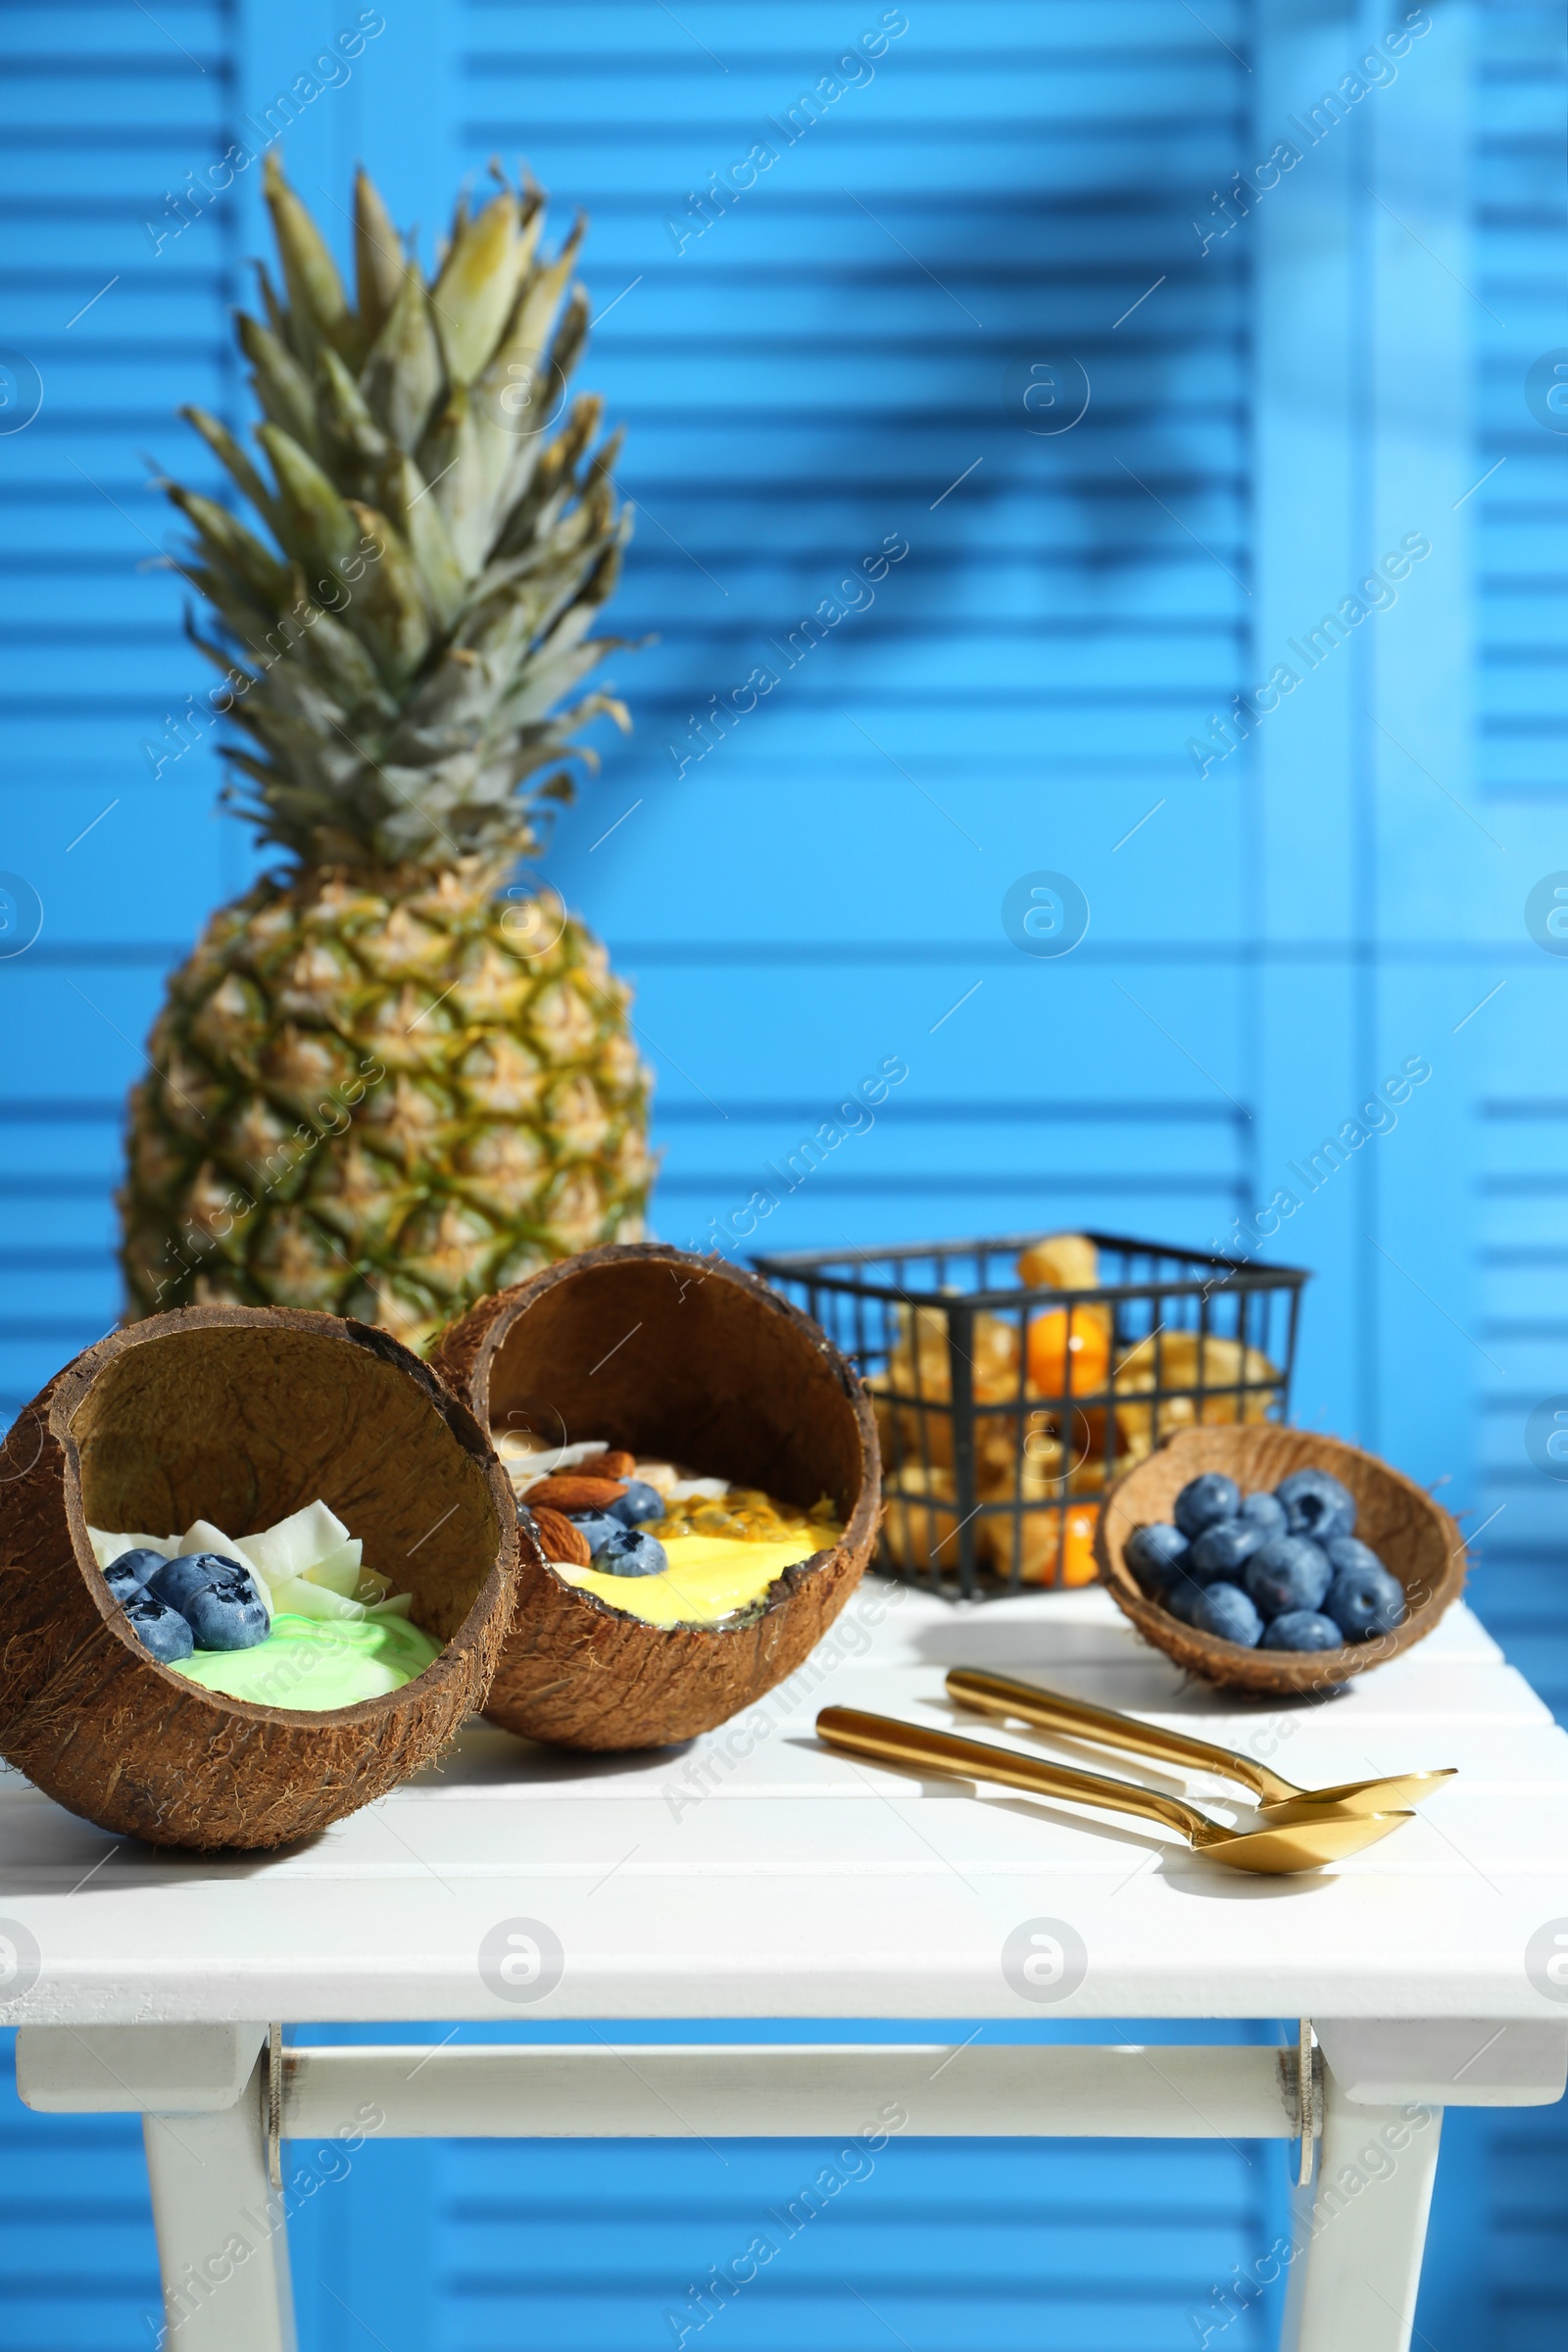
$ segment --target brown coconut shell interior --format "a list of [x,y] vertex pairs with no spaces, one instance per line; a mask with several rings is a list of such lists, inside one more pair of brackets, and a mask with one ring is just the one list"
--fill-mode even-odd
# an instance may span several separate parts
[[615,1749],[672,1744],[726,1720],[796,1669],[843,1607],[869,1559],[880,1510],[880,1473],[874,1425],[864,1386],[816,1325],[766,1285],[740,1269],[653,1244],[605,1249],[560,1264],[480,1304],[443,1337],[435,1363],[489,1432],[532,1434],[551,1446],[594,1440],[760,1491],[807,1510],[827,1494],[844,1531],[837,1544],[780,1577],[763,1607],[735,1625],[654,1627],[564,1582],[524,1546],[518,1610],[485,1713],[515,1732],[567,1745]]
[[[509,1486],[477,1425],[428,1369],[387,1334],[318,1313],[213,1306],[151,1319],[111,1336],[74,1361],[14,1423],[0,1457],[0,1752],[54,1798],[107,1828],[163,1844],[258,1847],[291,1842],[379,1796],[436,1754],[486,1691],[514,1600],[517,1531]],[[427,1671],[398,1690],[330,1712],[256,1704],[208,1690],[154,1660],[130,1631],[98,1571],[86,1528],[167,1536],[206,1517],[237,1541],[321,1497],[365,1544],[365,1560],[413,1595],[411,1618],[447,1647]]]
[[555,1283],[513,1318],[489,1365],[488,1424],[492,1437],[522,1430],[564,1444],[601,1436],[642,1457],[667,1458],[808,1508],[829,1494],[841,1520],[848,1518],[858,1495],[864,1467],[860,1434],[840,1372],[810,1333],[760,1301],[750,1284],[685,1267],[636,1261],[585,1264],[575,1278]]
[[101,1529],[170,1535],[205,1517],[238,1542],[320,1498],[364,1544],[366,1562],[413,1596],[411,1619],[442,1642],[456,1634],[478,1598],[497,1550],[495,1504],[471,1455],[431,1418],[430,1401],[398,1366],[305,1330],[219,1328],[178,1331],[119,1354],[91,1382],[70,1421],[84,1521]]
[[[1405,1650],[1430,1633],[1464,1587],[1465,1544],[1453,1520],[1421,1489],[1379,1457],[1317,1433],[1272,1424],[1200,1427],[1180,1432],[1111,1488],[1097,1527],[1096,1549],[1102,1578],[1117,1603],[1147,1638],[1187,1669],[1218,1686],[1268,1697],[1325,1691]],[[1177,1494],[1191,1479],[1210,1470],[1233,1477],[1245,1494],[1273,1489],[1285,1478],[1305,1467],[1321,1467],[1342,1482],[1357,1502],[1356,1534],[1405,1588],[1407,1615],[1392,1634],[1335,1650],[1301,1653],[1246,1648],[1187,1627],[1145,1593],[1125,1561],[1125,1544],[1138,1527],[1172,1520]]]

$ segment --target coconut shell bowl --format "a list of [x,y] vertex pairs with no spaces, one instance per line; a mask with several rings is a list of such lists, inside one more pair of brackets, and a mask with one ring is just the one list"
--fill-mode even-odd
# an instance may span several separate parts
[[[162,1845],[265,1849],[297,1840],[382,1795],[434,1757],[486,1693],[515,1598],[518,1533],[510,1483],[471,1417],[422,1363],[386,1333],[320,1313],[214,1304],[151,1318],[112,1334],[73,1361],[15,1420],[0,1450],[0,1753],[50,1796],[107,1830]],[[365,1543],[366,1557],[412,1594],[412,1620],[445,1647],[425,1672],[383,1695],[323,1713],[258,1704],[215,1692],[160,1664],[136,1640],[96,1566],[87,1527],[169,1532],[205,1518],[240,1539],[322,1498]]]
[[785,1570],[760,1602],[731,1624],[655,1626],[567,1582],[524,1540],[517,1609],[485,1710],[490,1720],[522,1736],[578,1749],[632,1750],[683,1742],[754,1703],[800,1665],[839,1613],[860,1578],[873,1548],[881,1502],[875,1424],[861,1381],[817,1326],[762,1281],[731,1265],[655,1244],[604,1248],[560,1263],[482,1301],[442,1337],[434,1363],[487,1434],[527,1433],[557,1446],[594,1441],[754,1489],[808,1511],[827,1494],[842,1532],[837,1544]]
[[[1096,1548],[1101,1575],[1116,1602],[1148,1640],[1193,1673],[1217,1686],[1270,1698],[1325,1691],[1405,1650],[1428,1635],[1462,1590],[1466,1566],[1463,1541],[1452,1519],[1425,1492],[1376,1456],[1315,1433],[1273,1424],[1183,1430],[1125,1475],[1109,1492],[1097,1528]],[[1348,1490],[1357,1504],[1356,1533],[1404,1588],[1407,1614],[1395,1631],[1343,1648],[1303,1653],[1245,1647],[1187,1627],[1145,1593],[1124,1558],[1124,1547],[1137,1527],[1171,1520],[1176,1496],[1189,1481],[1206,1471],[1233,1477],[1245,1494],[1274,1488],[1290,1474],[1310,1466],[1327,1470]]]

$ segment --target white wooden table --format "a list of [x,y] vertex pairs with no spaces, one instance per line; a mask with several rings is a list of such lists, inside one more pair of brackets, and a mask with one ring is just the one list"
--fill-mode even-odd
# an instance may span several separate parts
[[[1424,1644],[1321,1706],[1234,1710],[1143,1644],[1099,1591],[956,1608],[876,1582],[784,1692],[687,1751],[593,1760],[535,1750],[475,1723],[439,1771],[285,1856],[212,1858],[121,1845],[1,1775],[0,2020],[18,2023],[21,2095],[46,2112],[142,2111],[168,2312],[182,2352],[275,2352],[293,2342],[277,2140],[408,2135],[1082,2134],[1281,2138],[1298,2166],[1303,2089],[1313,2180],[1298,2191],[1295,2241],[1271,2258],[1290,2278],[1287,2342],[1308,2352],[1401,2352],[1408,2342],[1444,2105],[1544,2104],[1562,2095],[1567,2059],[1568,1936],[1568,1737],[1462,1606]],[[1456,1765],[1461,1775],[1390,1840],[1317,1877],[1264,1881],[1202,1862],[1157,1829],[860,1764],[815,1745],[814,1709],[832,1699],[951,1726],[942,1674],[959,1661],[1016,1672],[1244,1746],[1308,1786],[1397,1768]],[[1303,2018],[1316,2028],[1316,2063],[1262,2048],[1067,2046],[611,2044],[283,2049],[268,2022],[409,2019],[464,2020]],[[967,1719],[962,1729],[1081,1763],[1082,1750]],[[1217,1783],[1194,1789],[1223,1819],[1242,1811]]]

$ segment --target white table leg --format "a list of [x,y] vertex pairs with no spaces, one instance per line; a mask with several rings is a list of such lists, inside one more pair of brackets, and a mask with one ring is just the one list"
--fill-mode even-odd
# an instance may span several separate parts
[[1396,2107],[1351,2104],[1330,2071],[1325,2069],[1323,2128],[1316,2180],[1295,2193],[1289,2290],[1282,2352],[1409,2352],[1441,2132],[1442,2109],[1413,2103]]
[[236,2104],[217,2112],[144,2115],[144,2137],[162,2277],[168,2342],[179,2352],[296,2352],[283,2199],[268,2182],[265,2114],[266,2051]]

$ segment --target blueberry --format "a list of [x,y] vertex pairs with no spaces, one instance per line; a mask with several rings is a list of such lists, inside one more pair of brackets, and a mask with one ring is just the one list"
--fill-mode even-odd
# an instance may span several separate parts
[[568,1513],[571,1524],[581,1532],[587,1541],[591,1554],[596,1554],[614,1535],[625,1532],[623,1523],[606,1513]]
[[1355,1539],[1339,1539],[1330,1550],[1366,1552],[1366,1562],[1337,1562],[1332,1583],[1323,1603],[1323,1611],[1338,1625],[1347,1641],[1357,1642],[1393,1631],[1405,1618],[1406,1606],[1404,1591],[1398,1581]]
[[1336,1574],[1342,1570],[1382,1571],[1382,1564],[1377,1555],[1364,1542],[1352,1536],[1341,1536],[1330,1539],[1322,1545]]
[[1254,1604],[1238,1585],[1217,1581],[1204,1590],[1195,1603],[1190,1621],[1196,1630],[1250,1647],[1256,1646],[1263,1632],[1263,1622]]
[[1138,1527],[1126,1543],[1124,1553],[1125,1562],[1146,1593],[1156,1596],[1163,1592],[1181,1567],[1189,1548],[1188,1538],[1170,1523],[1156,1523]]
[[617,1576],[636,1577],[657,1575],[665,1571],[668,1564],[663,1545],[639,1528],[624,1528],[617,1526],[613,1534],[594,1555],[593,1566],[600,1572]]
[[183,1615],[160,1601],[139,1587],[134,1595],[122,1601],[125,1620],[144,1648],[161,1662],[173,1663],[191,1655],[195,1645],[193,1631]]
[[1327,1556],[1317,1544],[1305,1539],[1287,1535],[1270,1540],[1247,1564],[1243,1579],[1246,1590],[1266,1620],[1285,1614],[1316,1611],[1327,1592],[1333,1573]]
[[226,1555],[205,1551],[166,1561],[148,1582],[147,1591],[167,1605],[178,1611],[190,1626],[199,1647],[211,1650],[240,1650],[264,1642],[270,1630],[270,1615],[250,1570],[242,1563]]
[[1235,1481],[1220,1473],[1204,1473],[1189,1482],[1175,1498],[1174,1517],[1178,1528],[1192,1540],[1216,1523],[1233,1518],[1241,1506],[1240,1491]]
[[143,1590],[151,1576],[167,1564],[166,1554],[139,1546],[122,1553],[103,1572],[113,1592],[122,1600]]
[[1244,1523],[1256,1526],[1263,1531],[1265,1539],[1288,1532],[1286,1508],[1272,1493],[1260,1491],[1245,1497],[1238,1516]]
[[1235,1580],[1246,1563],[1268,1540],[1263,1529],[1242,1518],[1219,1522],[1206,1528],[1192,1545],[1187,1564],[1190,1573],[1200,1582],[1210,1582],[1216,1579]]
[[190,1626],[199,1649],[218,1651],[243,1650],[266,1641],[270,1629],[270,1613],[253,1584],[247,1589],[236,1583],[205,1587],[192,1593],[182,1612]]
[[139,1546],[121,1554],[103,1572],[110,1591],[143,1647],[163,1662],[173,1662],[190,1655],[195,1644],[191,1629],[181,1613],[147,1590],[148,1578],[169,1565],[165,1553]]
[[1184,1624],[1196,1623],[1196,1611],[1203,1599],[1208,1589],[1178,1567],[1169,1587],[1160,1597],[1167,1612]]
[[213,1553],[194,1553],[163,1560],[146,1580],[147,1588],[160,1599],[183,1613],[187,1600],[196,1592],[236,1577],[250,1581],[250,1573],[241,1562],[229,1556]]
[[1307,1537],[1321,1543],[1353,1533],[1356,1513],[1354,1499],[1339,1481],[1322,1469],[1306,1468],[1283,1480],[1275,1491],[1276,1497],[1286,1510],[1289,1534]]
[[1344,1638],[1338,1625],[1330,1617],[1308,1609],[1296,1609],[1277,1616],[1263,1632],[1261,1646],[1291,1651],[1321,1651],[1344,1646]]
[[661,1519],[665,1515],[665,1504],[660,1493],[648,1483],[634,1479],[628,1483],[625,1494],[608,1506],[608,1515],[628,1528],[645,1521]]

